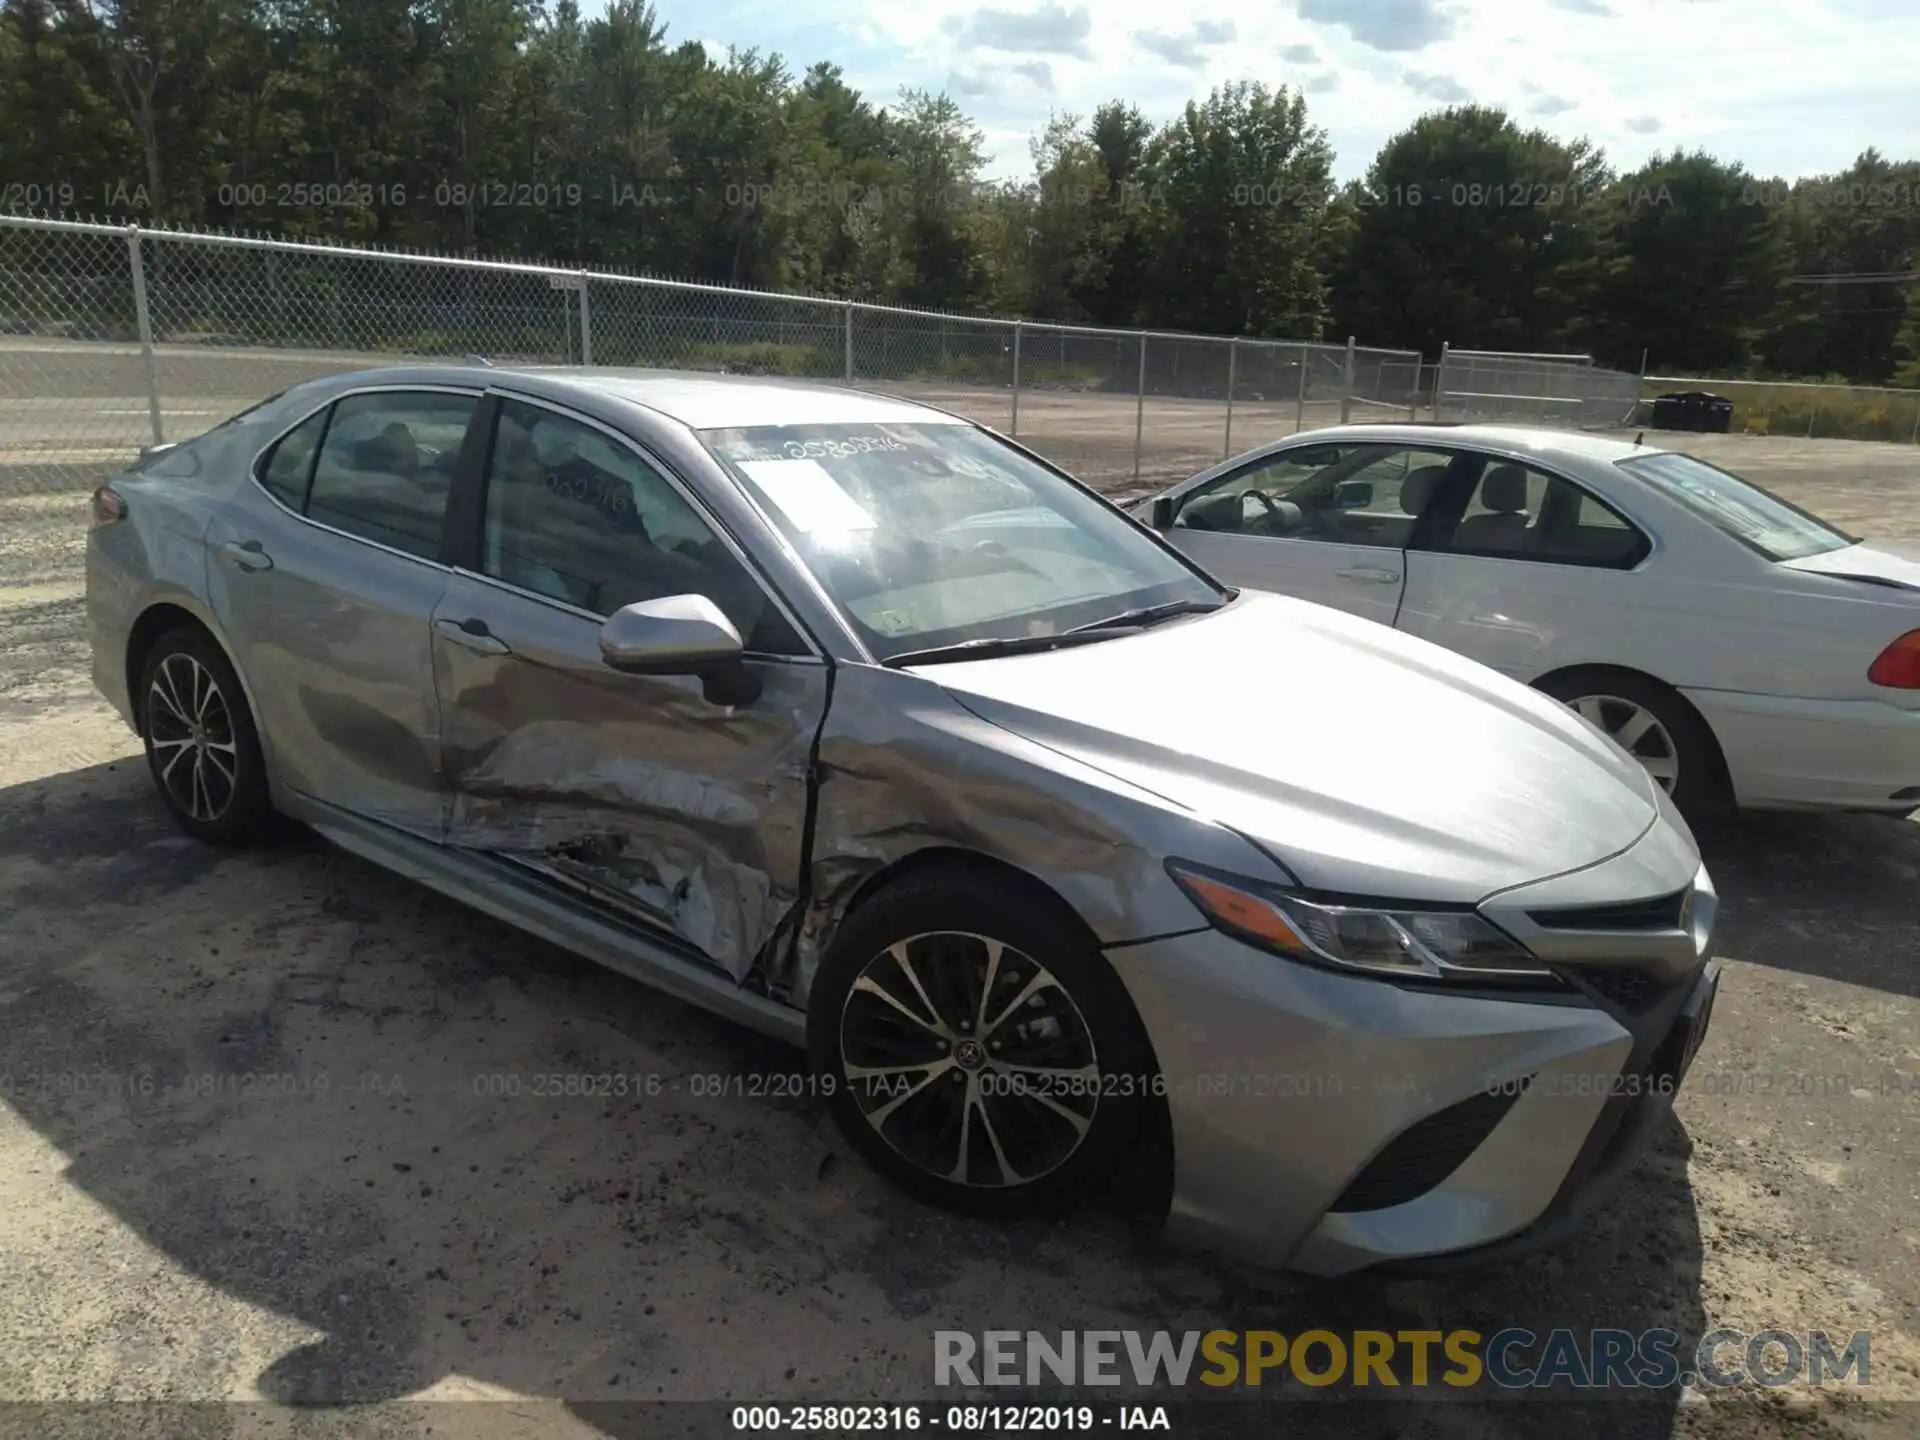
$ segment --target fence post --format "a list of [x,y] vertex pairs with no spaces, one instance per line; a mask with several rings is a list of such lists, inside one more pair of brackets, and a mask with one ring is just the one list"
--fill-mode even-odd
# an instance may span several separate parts
[[1143,441],[1144,405],[1147,361],[1148,333],[1142,330],[1139,337],[1139,357],[1136,408],[1136,428],[1134,458],[1134,478],[1136,482],[1140,479]]
[[1432,404],[1432,418],[1437,422],[1444,419],[1443,406],[1450,342],[1443,341],[1438,364],[1436,368]]
[[1223,458],[1230,458],[1233,452],[1231,436],[1233,417],[1234,398],[1237,381],[1237,362],[1238,336],[1229,338],[1229,359],[1227,385],[1225,432],[1223,447]]
[[1308,386],[1308,370],[1312,351],[1305,345],[1301,345],[1298,358],[1299,380],[1297,388],[1296,423],[1295,434],[1304,430],[1304,411]]
[[1355,337],[1349,336],[1344,360],[1341,409],[1341,424],[1347,424],[1350,420],[1355,380],[1355,354],[1356,346]]
[[853,337],[854,325],[854,301],[847,301],[844,313],[844,384],[851,387],[854,379],[854,341]]
[[127,226],[127,239],[137,328],[141,349],[143,373],[147,388],[152,439],[154,445],[164,443],[163,427],[148,301],[144,273],[140,230],[135,224]]
[[582,270],[578,277],[580,338],[581,342],[581,362],[583,366],[593,366],[589,294],[589,272]]
[[1009,435],[1017,437],[1018,432],[1018,419],[1021,379],[1021,361],[1023,322],[1017,318],[1013,323],[1011,417]]
[[276,341],[284,341],[286,333],[283,290],[280,282],[277,261],[278,253],[270,250],[265,253],[264,261],[267,283],[270,295],[270,305]]

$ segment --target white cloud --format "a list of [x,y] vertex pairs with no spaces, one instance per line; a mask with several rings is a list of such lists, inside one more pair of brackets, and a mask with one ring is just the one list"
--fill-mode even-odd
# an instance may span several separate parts
[[[891,103],[902,84],[938,88],[956,71],[978,86],[987,75],[1007,76],[1009,58],[1048,65],[1051,91],[1030,74],[957,96],[986,130],[995,176],[1024,175],[1029,165],[1027,139],[1055,110],[1086,115],[1108,98],[1129,99],[1158,122],[1216,85],[1242,79],[1297,84],[1307,93],[1310,117],[1331,132],[1340,178],[1362,174],[1385,139],[1446,99],[1402,80],[1403,73],[1440,80],[1568,138],[1585,134],[1624,169],[1675,146],[1701,147],[1767,175],[1795,176],[1842,168],[1870,144],[1893,156],[1920,156],[1920,116],[1909,73],[1861,59],[1920,54],[1920,4],[1915,0],[1744,0],[1740,6],[1658,0],[1304,0],[1293,6],[1253,7],[1236,0],[1196,0],[1171,15],[1162,0],[959,0],[818,0],[804,7],[773,0],[659,0],[672,39],[713,36],[782,53],[796,72],[819,58],[835,60],[876,103]],[[1140,35],[1187,40],[1177,65]]]

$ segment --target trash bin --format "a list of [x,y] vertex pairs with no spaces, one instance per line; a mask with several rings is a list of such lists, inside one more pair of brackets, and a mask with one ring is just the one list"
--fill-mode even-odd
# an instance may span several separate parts
[[1716,433],[1726,433],[1730,430],[1733,407],[1731,399],[1708,392],[1696,391],[1671,393],[1657,397],[1653,404],[1652,424],[1654,429]]

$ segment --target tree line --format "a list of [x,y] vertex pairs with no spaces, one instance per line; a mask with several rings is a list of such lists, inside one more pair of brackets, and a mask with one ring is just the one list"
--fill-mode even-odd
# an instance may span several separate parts
[[1897,277],[1920,267],[1920,164],[1866,152],[1840,173],[1785,181],[1703,152],[1674,151],[1622,172],[1596,146],[1526,127],[1499,109],[1468,105],[1430,111],[1387,142],[1359,181],[1337,184],[1331,145],[1297,88],[1252,82],[1223,86],[1157,126],[1124,99],[1052,120],[1031,142],[1032,172],[1017,184],[986,181],[983,134],[950,96],[909,89],[877,105],[825,61],[797,74],[778,56],[674,42],[643,0],[616,0],[592,20],[566,0],[0,0],[0,202],[6,208],[610,266],[688,279],[1073,322],[1294,339],[1343,338],[1436,354],[1443,342],[1488,349],[1581,350],[1620,368],[1920,384],[1920,287]]

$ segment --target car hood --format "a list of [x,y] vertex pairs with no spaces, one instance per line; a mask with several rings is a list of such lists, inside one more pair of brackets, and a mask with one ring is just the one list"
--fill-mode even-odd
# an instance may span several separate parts
[[1787,568],[1802,572],[1856,579],[1883,586],[1920,592],[1920,559],[1906,557],[1886,547],[1869,544],[1855,544],[1820,554],[1781,562]]
[[1307,886],[1350,894],[1475,903],[1496,891],[1596,863],[1633,845],[1659,814],[1652,782],[1640,765],[1567,708],[1475,662],[1427,642],[1323,606],[1248,590],[1222,610],[1107,641],[1035,654],[921,667],[918,671],[986,720],[1161,796],[1261,844]]

